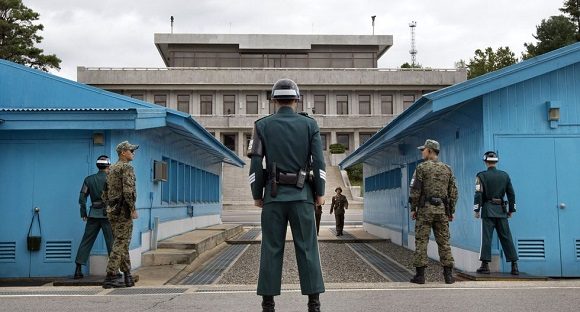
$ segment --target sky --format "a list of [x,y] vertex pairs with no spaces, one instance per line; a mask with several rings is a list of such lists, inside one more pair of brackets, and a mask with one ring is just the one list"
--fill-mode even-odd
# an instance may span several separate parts
[[493,48],[508,46],[520,58],[526,42],[535,42],[533,35],[542,20],[558,14],[564,0],[417,0],[413,1],[389,0],[261,0],[168,0],[160,1],[138,0],[101,0],[97,1],[77,0],[23,0],[24,4],[40,14],[39,23],[44,24],[44,30],[39,34],[45,38],[39,46],[48,54],[56,54],[62,61],[60,71],[52,71],[57,75],[76,81],[76,66],[97,67],[165,67],[153,42],[153,33],[170,33],[170,16],[175,16],[174,33],[263,34],[309,34],[372,35],[371,16],[376,14],[375,35],[393,35],[393,46],[379,59],[379,68],[398,68],[401,64],[412,61],[409,53],[411,41],[409,22],[416,21],[416,34],[417,62],[425,67],[438,68],[454,68],[454,63],[461,59],[468,62],[476,49]]

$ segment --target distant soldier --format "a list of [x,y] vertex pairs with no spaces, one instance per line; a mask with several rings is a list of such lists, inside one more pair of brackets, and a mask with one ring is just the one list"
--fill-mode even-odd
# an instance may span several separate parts
[[343,236],[343,231],[345,214],[345,210],[348,209],[348,201],[346,196],[342,195],[342,191],[341,187],[337,187],[335,190],[336,195],[332,199],[330,214],[333,214],[334,210],[336,225],[336,236]]
[[316,221],[317,237],[319,233],[320,224],[321,220],[321,216],[323,212],[322,207],[322,205],[315,205],[315,215]]
[[[506,256],[506,260],[511,263],[511,274],[515,275],[519,275],[519,271],[517,263],[518,257],[512,238],[509,226],[508,219],[516,212],[515,195],[509,175],[505,172],[495,168],[499,160],[498,156],[494,151],[489,151],[484,154],[483,159],[487,167],[487,171],[479,172],[476,177],[474,203],[474,214],[476,218],[482,218],[482,242],[480,256],[481,266],[476,272],[482,274],[490,274],[489,263],[491,260],[491,243],[494,228],[496,231]],[[507,202],[503,199],[507,193]]]
[[[107,214],[113,231],[114,241],[111,254],[109,258],[106,270],[107,274],[102,288],[121,287],[131,287],[135,285],[131,272],[131,266],[129,252],[129,244],[131,240],[133,225],[133,220],[138,217],[135,205],[137,196],[136,191],[136,180],[134,170],[130,162],[133,160],[135,151],[140,146],[131,144],[127,141],[123,141],[117,145],[116,150],[119,157],[119,161],[110,167],[110,171],[107,177],[107,185],[103,194],[103,199],[107,206]],[[124,278],[124,283],[117,281],[116,273],[119,269],[123,272]]]
[[[319,129],[315,120],[307,116],[295,112],[300,95],[298,87],[291,79],[280,79],[272,87],[272,100],[280,107],[275,114],[260,119],[255,122],[252,140],[248,149],[248,155],[251,159],[249,178],[252,194],[256,206],[263,208],[261,217],[262,237],[260,267],[257,294],[263,296],[262,307],[263,311],[275,311],[274,296],[280,295],[283,258],[287,226],[290,222],[296,254],[302,294],[308,296],[308,311],[320,311],[319,293],[325,292],[320,263],[313,205],[322,205],[326,178],[325,166]],[[310,169],[313,173],[312,183],[308,183]],[[266,175],[262,164],[265,156],[266,162]]]
[[[90,175],[85,178],[82,185],[79,197],[80,213],[82,220],[86,222],[85,231],[78,249],[75,262],[76,266],[74,275],[74,279],[79,279],[84,277],[82,271],[82,265],[86,265],[90,252],[101,229],[102,229],[106,244],[108,254],[110,254],[113,241],[111,226],[107,217],[104,202],[100,199],[105,186],[110,164],[109,156],[102,155],[97,158],[96,165],[99,170],[96,174]],[[91,204],[88,216],[87,214],[87,199],[90,195]]]
[[417,166],[412,178],[410,188],[411,217],[415,221],[415,242],[416,248],[414,258],[414,265],[416,269],[416,274],[409,282],[420,284],[425,284],[424,268],[428,265],[427,248],[429,240],[429,235],[432,228],[438,246],[440,261],[443,266],[445,283],[450,284],[455,282],[452,272],[454,260],[451,251],[450,244],[449,221],[452,221],[458,194],[454,176],[450,166],[438,160],[440,146],[437,141],[428,139],[423,146],[418,147],[422,154],[423,162]]

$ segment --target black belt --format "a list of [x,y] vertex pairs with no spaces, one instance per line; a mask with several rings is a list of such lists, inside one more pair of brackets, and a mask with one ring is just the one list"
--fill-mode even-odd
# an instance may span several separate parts
[[277,183],[281,185],[296,185],[298,181],[298,174],[294,173],[287,173],[279,172],[278,175],[277,179]]
[[503,204],[503,200],[501,199],[495,198],[493,198],[487,201],[489,202],[496,205],[501,205]]
[[104,208],[105,205],[104,204],[102,201],[99,201],[91,203],[91,208],[96,209],[100,209]]
[[443,204],[446,199],[445,198],[430,196],[425,198],[431,205],[433,205],[437,206]]

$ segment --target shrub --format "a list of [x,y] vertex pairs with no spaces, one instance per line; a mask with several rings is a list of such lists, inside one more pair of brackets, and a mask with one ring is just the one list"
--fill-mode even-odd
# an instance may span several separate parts
[[346,149],[342,144],[338,143],[334,144],[331,144],[329,147],[331,155],[332,154],[341,154],[345,153]]

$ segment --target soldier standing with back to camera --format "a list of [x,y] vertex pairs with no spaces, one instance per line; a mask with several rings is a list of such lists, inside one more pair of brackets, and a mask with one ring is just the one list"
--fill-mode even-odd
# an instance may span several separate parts
[[415,242],[416,248],[414,258],[414,265],[416,269],[416,275],[409,281],[412,283],[425,284],[425,269],[428,263],[427,246],[431,229],[433,230],[438,249],[440,260],[444,270],[443,274],[446,284],[452,284],[455,280],[452,274],[454,261],[451,251],[450,242],[449,221],[452,221],[458,194],[454,176],[450,166],[438,160],[440,145],[436,140],[427,139],[423,146],[418,147],[422,154],[423,162],[418,165],[411,180],[409,200],[411,204],[412,219],[416,220],[415,227]]
[[[88,176],[84,179],[79,196],[80,212],[82,220],[86,222],[85,231],[78,249],[75,262],[76,266],[74,275],[74,279],[84,278],[81,266],[86,264],[91,250],[100,230],[102,229],[105,240],[108,253],[110,256],[113,240],[111,226],[106,214],[106,208],[101,198],[105,186],[110,164],[109,156],[102,155],[97,158],[96,165],[99,170],[98,173]],[[91,200],[91,205],[88,216],[86,205],[89,195]]]
[[[136,180],[133,166],[129,163],[133,160],[135,151],[140,146],[131,144],[127,141],[123,141],[117,145],[116,150],[119,157],[119,161],[110,167],[110,171],[107,177],[107,185],[102,197],[107,206],[107,214],[113,231],[114,241],[106,270],[107,275],[103,284],[103,288],[131,287],[135,285],[131,272],[131,265],[129,253],[129,245],[131,240],[133,225],[133,219],[139,218],[135,205],[137,196],[136,191]],[[116,273],[119,269],[123,272],[124,278],[124,282],[118,281]]]
[[346,196],[342,195],[342,191],[341,187],[337,187],[335,190],[336,195],[332,197],[332,201],[330,213],[332,215],[334,210],[336,225],[336,236],[343,236],[343,231],[345,214],[345,210],[348,209],[348,201]]
[[[290,223],[296,253],[302,294],[308,296],[308,311],[320,311],[319,293],[325,292],[320,263],[313,205],[322,205],[325,187],[326,175],[319,128],[315,120],[307,116],[295,112],[297,102],[301,98],[298,86],[291,79],[280,79],[272,87],[272,99],[279,107],[277,113],[260,119],[255,122],[253,136],[248,149],[251,162],[249,180],[255,205],[262,208],[261,220],[262,236],[260,267],[257,294],[263,296],[262,307],[263,311],[275,311],[274,296],[280,295],[283,258],[287,225]],[[266,174],[264,174],[262,163],[266,157]],[[313,173],[312,183],[308,183],[310,169]]]
[[[506,256],[506,260],[511,263],[511,275],[519,275],[519,271],[517,263],[518,256],[514,246],[509,226],[508,220],[516,210],[515,197],[515,193],[511,183],[511,179],[507,173],[496,168],[497,163],[499,160],[498,155],[494,151],[489,151],[484,154],[483,159],[487,167],[487,171],[478,172],[476,179],[474,202],[474,214],[476,218],[482,218],[482,238],[480,256],[481,266],[476,272],[482,274],[490,274],[489,264],[491,260],[491,242],[494,228],[498,236]],[[506,194],[508,201],[503,201]],[[506,208],[509,204],[509,210]]]

